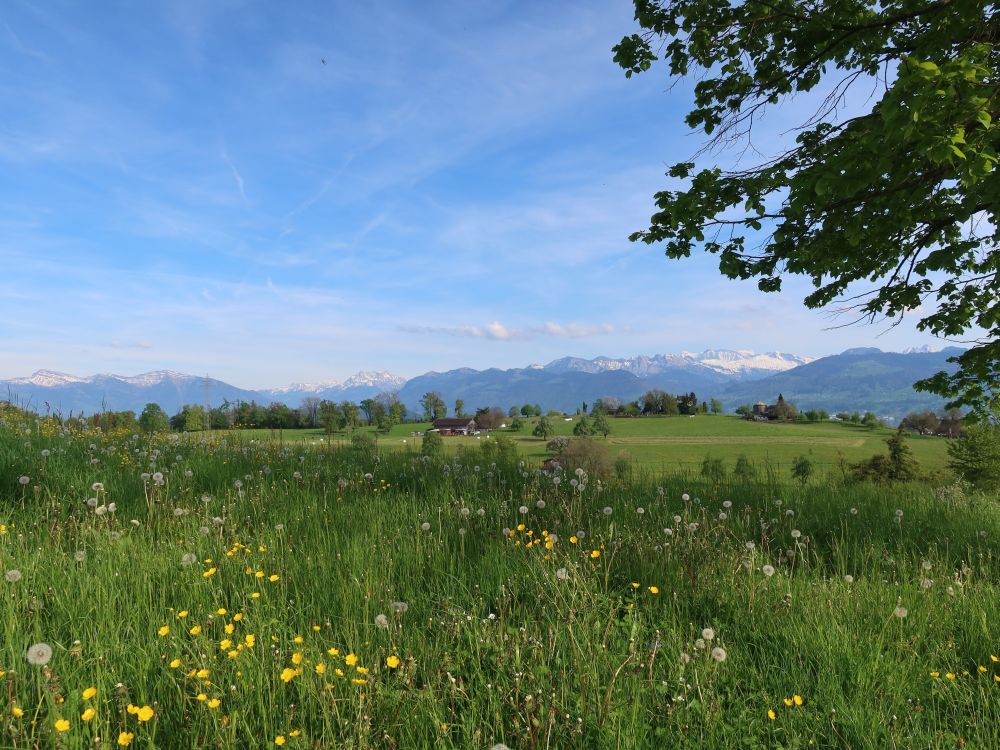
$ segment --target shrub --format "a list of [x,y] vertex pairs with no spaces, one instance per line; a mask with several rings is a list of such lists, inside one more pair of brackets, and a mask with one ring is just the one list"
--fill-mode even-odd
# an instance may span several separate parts
[[551,453],[558,455],[563,451],[570,442],[570,438],[562,436],[558,436],[549,441],[546,445],[546,449]]
[[709,479],[714,482],[719,482],[725,478],[725,469],[721,459],[707,456],[703,460],[701,471],[701,475]]
[[955,473],[978,488],[994,489],[1000,487],[1000,426],[988,424],[975,424],[967,427],[964,436],[948,444],[949,465]]
[[754,481],[757,477],[757,471],[755,467],[749,460],[745,454],[741,454],[737,459],[733,471],[734,478],[744,481]]
[[376,440],[374,436],[368,432],[355,431],[351,437],[351,447],[358,452],[370,453],[375,451],[376,447]]
[[803,484],[807,483],[815,471],[812,461],[806,456],[800,455],[793,460],[791,472],[793,478]]
[[421,446],[421,451],[423,455],[435,457],[440,456],[444,451],[444,441],[439,431],[429,431],[424,434]]
[[605,444],[587,438],[569,440],[558,456],[559,464],[569,472],[573,472],[580,467],[592,477],[608,478],[611,470],[611,463],[609,451]]

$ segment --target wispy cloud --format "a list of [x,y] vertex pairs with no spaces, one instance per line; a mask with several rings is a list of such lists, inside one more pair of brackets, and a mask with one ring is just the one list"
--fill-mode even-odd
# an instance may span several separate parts
[[572,338],[585,338],[602,335],[610,335],[616,332],[615,326],[606,323],[594,325],[573,323],[563,324],[548,322],[541,325],[522,327],[504,325],[497,320],[482,326],[456,326],[458,327],[399,325],[398,330],[405,333],[431,335],[457,336],[500,341],[529,340],[545,337]]

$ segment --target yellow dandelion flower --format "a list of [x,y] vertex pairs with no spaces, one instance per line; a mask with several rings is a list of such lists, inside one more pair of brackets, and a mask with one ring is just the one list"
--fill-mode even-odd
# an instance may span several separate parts
[[318,625],[314,625],[313,624],[312,629],[315,632],[319,632],[321,629],[322,628]]
[[326,665],[322,662],[315,665],[314,669],[316,673],[321,675],[325,673],[327,669]]
[[594,559],[599,558],[601,554],[600,550],[595,549],[590,553],[590,557]]
[[984,665],[979,665],[977,670],[981,673],[985,673],[988,671],[987,667],[983,666]]
[[352,652],[348,654],[345,658],[345,663],[349,666],[355,666],[360,658]]
[[117,739],[117,744],[124,747],[129,746],[132,742],[134,738],[134,733],[126,732],[122,731],[119,735]]
[[207,570],[202,574],[205,579],[209,578],[213,576],[217,572],[217,568],[213,566]]
[[227,657],[231,659],[235,659],[239,654],[239,650],[234,649],[227,652]]
[[935,679],[940,677],[940,672],[938,671],[930,671],[930,676]]
[[353,678],[351,682],[357,685],[364,685],[368,683],[368,679],[358,678]]
[[176,614],[177,619],[183,619],[187,617],[189,613],[186,609],[181,611]]
[[202,628],[200,625],[196,625],[189,629],[189,633],[194,636],[198,635],[202,633]]
[[168,625],[162,625],[158,631],[158,635],[161,637],[168,635],[170,633],[170,629]]
[[301,730],[296,729],[289,732],[289,736],[293,737],[297,737],[301,735]]
[[282,735],[278,735],[274,740],[274,744],[278,746],[283,746],[286,742],[286,738]]
[[252,599],[259,599],[261,595],[260,592],[254,592],[250,595]]
[[633,582],[630,584],[632,589],[638,589],[640,588],[640,584],[637,582]]
[[82,693],[82,700],[86,701],[96,696],[97,692],[95,687],[87,687]]
[[221,607],[217,609],[216,614],[220,616],[223,616],[227,614],[227,609]]
[[23,709],[17,706],[13,706],[11,709],[11,713],[15,718],[19,718],[23,717],[24,713]]
[[658,587],[654,585],[655,586],[650,586],[649,585],[648,590],[650,594],[657,595],[660,591]]
[[298,665],[303,661],[304,656],[301,652],[292,653],[291,660],[293,664]]
[[255,634],[246,634],[244,641],[247,648],[255,646]]
[[70,729],[70,722],[65,719],[60,719],[55,721],[54,726],[57,732],[63,733]]
[[783,700],[784,704],[788,707],[791,707],[793,704],[793,700],[789,698],[784,698]]
[[231,623],[227,623],[224,627],[224,630],[226,634],[233,634],[235,630],[235,626]]
[[128,704],[126,709],[128,714],[133,715],[137,713],[139,709],[138,708],[138,707],[132,704]]
[[273,582],[277,582],[280,578],[277,574],[272,574],[272,575],[268,577],[268,580],[273,583]]
[[207,707],[211,709],[215,709],[219,707],[221,703],[220,699],[214,698],[207,702]]
[[768,719],[772,721],[776,720],[776,714],[774,710],[770,708],[767,712],[767,715]]
[[802,706],[804,702],[803,698],[800,695],[797,694],[793,695],[793,700],[796,706]]
[[302,636],[296,636],[293,638],[293,642],[297,644],[300,644],[304,642],[304,637]]
[[93,719],[96,714],[95,708],[90,707],[83,711],[81,715],[81,721],[87,722]]
[[365,675],[369,673],[369,669],[365,667],[361,666],[356,666],[356,670],[359,674],[363,674]]
[[174,658],[169,664],[170,668],[174,668],[175,669],[180,667],[181,665],[181,660],[177,658]]
[[1000,657],[994,656],[996,655],[991,655],[990,658],[991,662],[995,663],[1000,662]]
[[206,679],[210,674],[210,670],[204,668],[197,671],[195,675],[198,679]]
[[391,669],[395,669],[399,667],[400,663],[400,659],[394,655],[390,655],[386,660],[386,666]]
[[227,650],[231,649],[232,645],[232,640],[227,638],[220,641],[220,650]]
[[243,613],[241,611],[240,613],[236,613],[233,617],[233,622],[237,622],[241,621],[244,617]]
[[199,693],[196,697],[196,698],[199,702],[203,702],[207,700],[207,695],[204,693]]
[[282,670],[280,677],[286,683],[288,683],[298,675],[300,671],[289,667],[287,667]]
[[339,653],[339,649],[330,647],[327,651],[327,653],[331,656],[338,656],[340,652]]
[[947,679],[952,680],[956,679],[956,674],[954,673],[949,672],[945,675]]
[[266,574],[263,570],[260,570],[255,572],[255,574],[254,574],[256,578],[260,579],[264,578]]

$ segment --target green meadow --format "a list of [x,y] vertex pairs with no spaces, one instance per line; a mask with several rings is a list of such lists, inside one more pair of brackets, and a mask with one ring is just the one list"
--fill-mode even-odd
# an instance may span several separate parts
[[[818,479],[824,479],[827,473],[842,473],[841,464],[859,461],[885,451],[885,440],[893,434],[893,430],[834,422],[755,422],[724,415],[698,415],[693,417],[683,416],[610,419],[611,435],[596,440],[606,445],[613,460],[623,450],[635,465],[655,473],[698,472],[705,457],[720,458],[730,470],[740,455],[761,466],[771,465],[786,474],[796,456],[806,455],[816,466]],[[240,433],[249,440],[302,441],[316,445],[328,443],[344,445],[350,441],[347,433],[326,434],[321,430],[245,430]],[[906,441],[922,468],[931,473],[945,473],[947,463],[946,440],[937,436],[914,436]],[[494,432],[516,441],[519,449],[528,460],[541,461],[548,457],[546,441],[531,435],[537,419],[523,419],[524,427],[517,433],[505,429]],[[380,446],[387,449],[416,451],[421,440],[413,435],[428,429],[430,422],[395,425],[387,435],[377,435]],[[571,437],[577,418],[552,417],[550,421],[557,435]],[[453,452],[476,441],[477,437],[455,436],[445,438],[445,446]],[[360,428],[375,435],[373,430]]]
[[[0,408],[0,747],[19,748],[606,748],[1000,748],[1000,563],[994,551],[1000,528],[996,499],[944,481],[881,487],[823,479],[802,486],[782,479],[704,481],[694,472],[636,472],[629,481],[572,471],[542,472],[529,439],[522,455],[499,455],[482,441],[449,442],[450,454],[422,458],[407,429],[382,438],[376,451],[262,435],[104,433]],[[668,455],[789,455],[809,445],[832,456],[844,440],[860,440],[859,457],[879,448],[881,436],[835,426],[757,432],[751,424],[711,417],[630,423],[615,422],[612,440],[633,440],[669,467]]]

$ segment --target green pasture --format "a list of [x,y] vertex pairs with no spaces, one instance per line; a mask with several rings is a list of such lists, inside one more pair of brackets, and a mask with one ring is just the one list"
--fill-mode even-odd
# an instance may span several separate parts
[[[624,450],[638,467],[658,473],[697,471],[706,456],[720,458],[730,470],[741,454],[757,465],[769,464],[786,471],[797,456],[806,455],[817,468],[817,481],[821,481],[826,473],[840,471],[842,464],[855,462],[885,451],[885,440],[895,431],[830,421],[813,423],[752,422],[735,416],[698,415],[693,417],[682,416],[610,419],[612,431],[607,439],[598,437],[594,439],[606,444],[613,460]],[[239,436],[249,440],[302,441],[317,446],[346,444],[350,440],[347,433],[326,434],[321,430],[245,430]],[[947,463],[946,439],[930,436],[911,436],[907,442],[922,469],[933,474],[945,472]],[[531,436],[537,419],[523,419],[524,426],[520,431],[498,430],[492,435],[501,434],[516,441],[526,459],[538,463],[548,457],[544,440]],[[427,429],[430,423],[408,423],[394,426],[388,434],[376,436],[381,447],[401,450],[419,450],[420,438],[417,434]],[[550,421],[557,435],[572,437],[577,417],[567,419],[552,417]],[[476,443],[476,436],[445,437],[446,447],[453,450]],[[374,434],[372,428],[359,428]],[[483,434],[478,440],[489,439]]]

